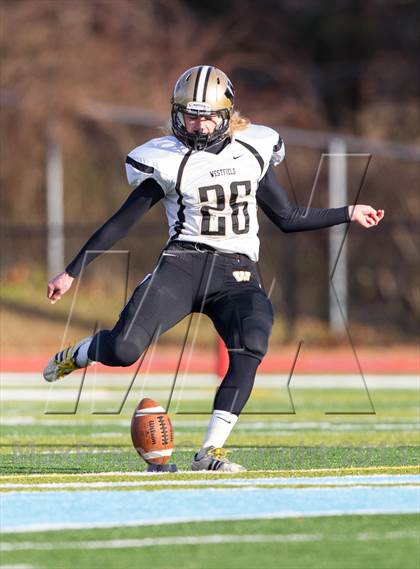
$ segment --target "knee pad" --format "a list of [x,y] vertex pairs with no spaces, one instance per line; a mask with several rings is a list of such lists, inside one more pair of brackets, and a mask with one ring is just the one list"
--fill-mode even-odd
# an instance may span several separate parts
[[272,326],[272,319],[262,314],[260,317],[247,317],[242,320],[242,346],[244,349],[244,353],[251,355],[261,360],[266,354],[268,347],[268,342]]
[[152,336],[148,331],[141,326],[138,325],[133,327],[127,336],[121,333],[116,335],[114,339],[113,346],[114,358],[121,363],[117,365],[126,366],[132,365],[141,355],[151,342]]
[[113,350],[113,358],[117,365],[126,367],[132,365],[140,356],[142,352],[140,351],[138,346],[134,343],[128,340],[118,338],[114,341]]
[[102,330],[95,335],[88,352],[88,356],[91,360],[100,362],[110,366],[121,366],[125,367],[133,364],[148,346],[150,342],[151,336],[147,331],[140,327],[136,327],[134,332],[125,337],[122,331],[115,329],[111,332],[107,330]]

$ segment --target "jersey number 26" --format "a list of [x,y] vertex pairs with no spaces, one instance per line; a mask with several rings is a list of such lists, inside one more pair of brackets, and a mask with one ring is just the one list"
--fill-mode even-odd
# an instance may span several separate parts
[[[249,224],[250,220],[248,210],[248,201],[239,201],[239,187],[243,186],[245,190],[244,195],[250,195],[251,191],[251,181],[241,181],[237,182],[233,181],[230,185],[230,196],[229,205],[231,209],[228,213],[225,211],[227,198],[224,189],[220,184],[216,184],[199,188],[200,201],[206,203],[200,210],[202,216],[201,235],[218,236],[226,236],[226,218],[229,217],[231,211],[232,227],[233,233],[238,235],[247,233],[249,230]],[[211,228],[211,219],[217,218],[217,228]],[[207,205],[215,194],[216,200],[212,200],[212,205]],[[224,212],[216,215],[215,212]]]

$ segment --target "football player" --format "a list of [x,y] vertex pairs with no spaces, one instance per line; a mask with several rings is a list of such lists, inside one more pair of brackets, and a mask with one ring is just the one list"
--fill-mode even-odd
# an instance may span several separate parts
[[216,393],[209,425],[201,448],[194,456],[191,469],[237,472],[245,468],[226,459],[223,447],[251,393],[257,369],[266,352],[273,321],[272,306],[261,284],[256,267],[259,250],[257,206],[284,232],[312,230],[355,221],[367,228],[378,225],[385,212],[366,205],[355,205],[336,208],[306,208],[291,204],[276,178],[273,168],[283,160],[285,153],[284,143],[278,133],[269,127],[252,124],[234,109],[234,88],[224,72],[210,65],[202,65],[186,70],[178,79],[173,90],[171,120],[173,134],[153,139],[132,150],[126,158],[127,178],[133,190],[119,210],[97,230],[63,272],[48,283],[48,297],[53,304],[70,288],[85,262],[91,262],[100,251],[108,250],[158,201],[163,200],[169,225],[169,237],[152,274],[147,275],[136,288],[112,330],[103,330],[57,353],[45,367],[44,376],[47,381],[55,381],[76,370],[97,361],[109,366],[129,366],[137,360],[153,339],[166,331],[192,312],[202,312],[209,316],[229,351],[229,365],[227,373]]

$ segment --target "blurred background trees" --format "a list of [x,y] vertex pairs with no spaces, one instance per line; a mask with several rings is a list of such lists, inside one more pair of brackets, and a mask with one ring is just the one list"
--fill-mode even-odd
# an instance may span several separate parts
[[[66,257],[69,261],[89,235],[123,202],[128,193],[123,164],[126,153],[149,138],[160,135],[158,128],[130,125],[92,118],[93,105],[100,103],[144,110],[166,122],[172,85],[183,69],[205,62],[221,67],[234,81],[239,109],[253,120],[279,129],[283,126],[333,132],[418,146],[420,117],[419,98],[419,4],[410,0],[397,2],[345,0],[323,2],[291,0],[105,0],[4,0],[1,9],[1,149],[2,277],[6,283],[24,283],[36,273],[46,279],[45,222],[45,156],[48,131],[52,127],[64,154]],[[385,223],[370,233],[351,228],[349,244],[350,314],[354,327],[360,326],[361,341],[407,341],[416,330],[420,313],[418,229],[420,206],[418,195],[419,161],[372,157],[361,201],[386,209]],[[308,326],[316,332],[326,320],[328,267],[326,230],[310,234],[282,235],[261,214],[262,238],[261,270],[269,284],[276,277],[273,298],[277,311],[299,330]],[[118,247],[130,249],[133,283],[152,267],[168,233],[160,205]],[[290,195],[305,203],[311,188],[321,152],[287,144],[287,168],[280,166],[278,176]],[[354,194],[362,165],[356,160],[349,166],[349,190]],[[313,205],[327,206],[325,174]],[[101,269],[112,281],[112,272],[99,263],[88,270],[93,280]]]

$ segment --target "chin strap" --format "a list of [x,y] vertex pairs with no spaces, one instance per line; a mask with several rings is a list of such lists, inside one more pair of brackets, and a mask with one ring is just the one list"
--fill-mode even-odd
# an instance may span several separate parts
[[189,140],[192,148],[196,151],[204,150],[208,147],[209,143],[209,135],[200,132],[196,132],[190,137],[188,137]]

